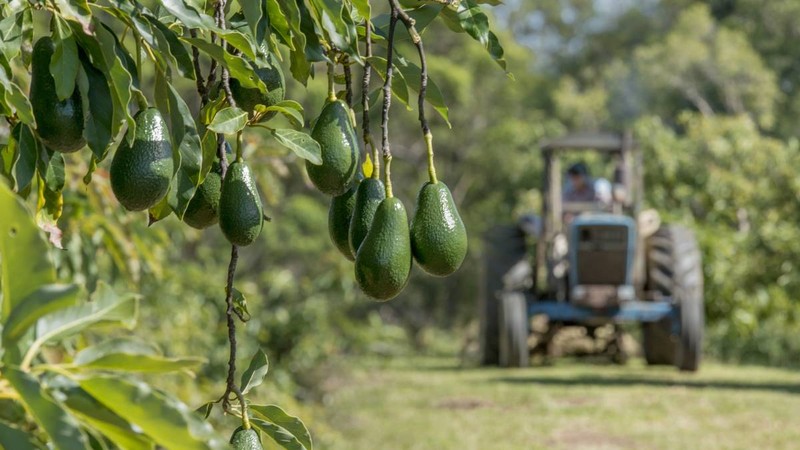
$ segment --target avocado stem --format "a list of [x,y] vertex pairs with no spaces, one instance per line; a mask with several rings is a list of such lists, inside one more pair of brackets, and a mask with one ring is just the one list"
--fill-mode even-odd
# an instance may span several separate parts
[[393,190],[391,178],[391,169],[390,169],[392,158],[391,154],[389,154],[384,156],[385,164],[385,188],[386,198],[393,198]]
[[432,140],[432,135],[429,131],[425,134],[426,148],[427,146],[428,167],[428,171],[431,184],[435,184],[439,182],[438,181],[434,164],[434,156]]
[[251,426],[249,418],[246,407],[246,405],[242,405],[242,427],[245,429],[251,429]]
[[236,162],[241,162],[243,159],[243,134],[240,130],[237,134],[236,158]]
[[334,84],[335,75],[334,74],[334,63],[328,63],[327,66],[328,90],[328,100],[332,102],[337,99]]
[[371,135],[367,135],[367,142],[371,149],[372,153],[371,158],[373,162],[373,169],[371,177],[375,179],[380,179],[381,173],[381,159],[379,149],[375,146],[373,141]]

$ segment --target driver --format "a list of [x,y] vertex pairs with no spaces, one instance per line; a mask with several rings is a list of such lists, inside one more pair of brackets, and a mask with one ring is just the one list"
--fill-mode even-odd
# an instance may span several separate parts
[[584,162],[577,162],[568,168],[567,173],[568,180],[563,191],[563,202],[597,202],[606,205],[611,203],[611,186],[609,182],[602,178],[593,179],[589,175],[588,168]]

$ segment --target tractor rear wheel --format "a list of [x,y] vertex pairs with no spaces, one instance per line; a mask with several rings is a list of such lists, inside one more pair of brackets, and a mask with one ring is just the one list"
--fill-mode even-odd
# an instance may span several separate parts
[[679,311],[680,335],[674,336],[673,317],[667,317],[657,322],[643,323],[643,348],[646,361],[650,365],[661,364],[674,365],[685,371],[694,371],[698,369],[701,356],[704,321],[703,288],[703,275],[700,250],[693,232],[684,226],[663,226],[648,239],[648,272],[647,289],[672,298]]
[[528,367],[529,357],[528,339],[529,333],[529,325],[525,293],[518,291],[506,291],[501,294],[500,313],[499,366],[504,367]]
[[512,284],[519,284],[525,276],[526,270],[516,270],[526,264],[530,267],[526,242],[526,233],[517,225],[495,226],[485,236],[485,252],[482,289],[480,300],[480,309],[479,314],[481,326],[480,335],[481,358],[484,365],[498,365],[500,361],[500,344],[501,302],[498,295]]

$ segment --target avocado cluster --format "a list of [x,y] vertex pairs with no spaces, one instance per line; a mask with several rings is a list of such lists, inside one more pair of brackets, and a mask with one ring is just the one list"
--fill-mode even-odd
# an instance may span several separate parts
[[405,207],[399,199],[389,194],[377,173],[363,178],[358,170],[358,150],[349,107],[342,100],[327,101],[312,131],[312,137],[320,144],[322,165],[305,162],[310,181],[322,192],[332,196],[328,217],[328,227],[331,240],[343,256],[354,263],[355,279],[364,293],[377,300],[386,301],[396,297],[408,283],[414,259],[428,273],[435,276],[446,276],[455,272],[462,264],[467,252],[467,238],[466,231],[447,185],[434,179],[423,186],[418,195],[416,210],[410,225]]

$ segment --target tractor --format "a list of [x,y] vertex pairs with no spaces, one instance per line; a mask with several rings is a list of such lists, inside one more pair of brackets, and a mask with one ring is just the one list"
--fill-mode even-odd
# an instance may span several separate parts
[[[544,163],[541,214],[525,216],[515,224],[494,226],[486,235],[484,280],[480,303],[482,360],[484,364],[511,367],[528,366],[531,355],[542,353],[546,358],[558,330],[566,326],[583,327],[587,336],[594,337],[596,330],[613,328],[613,335],[604,349],[619,364],[627,359],[622,343],[622,322],[641,323],[643,356],[649,365],[673,365],[683,371],[697,371],[701,357],[704,321],[703,273],[700,252],[694,232],[682,225],[663,224],[656,210],[642,210],[644,187],[642,155],[629,132],[619,133],[578,133],[545,142],[540,148]],[[595,152],[595,160],[614,167],[609,201],[566,202],[562,196],[562,159],[575,156],[577,152]],[[544,324],[534,333],[532,323]]]

